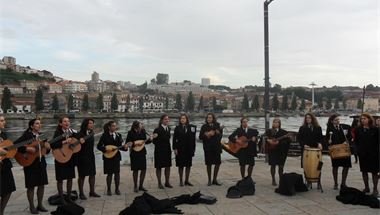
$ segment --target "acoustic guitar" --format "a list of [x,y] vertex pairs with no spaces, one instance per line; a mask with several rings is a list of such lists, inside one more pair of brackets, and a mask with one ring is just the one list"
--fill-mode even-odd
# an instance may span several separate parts
[[235,140],[235,142],[230,141],[226,142],[221,142],[223,149],[228,150],[228,151],[236,154],[239,150],[243,148],[247,148],[248,146],[248,140],[246,136],[241,136]]
[[0,148],[2,148],[7,152],[5,153],[0,153],[0,161],[7,158],[12,158],[16,155],[17,151],[17,147],[18,148],[25,145],[32,143],[34,141],[38,141],[34,138],[20,142],[14,145],[12,141],[7,139],[8,140],[2,140],[0,143]]
[[110,145],[106,145],[105,148],[105,152],[103,153],[104,157],[105,157],[109,159],[113,158],[117,153],[120,149],[124,148],[124,145],[120,146]]
[[268,150],[272,150],[276,148],[281,140],[285,139],[286,138],[291,137],[291,134],[288,133],[288,134],[282,136],[277,138],[267,138],[266,143],[267,143],[266,146]]
[[33,153],[27,152],[25,153],[17,152],[14,158],[21,166],[25,167],[29,166],[34,162],[36,158],[42,156],[40,157],[45,156],[50,148],[49,142],[45,141],[35,140],[37,141],[33,141],[28,147],[32,147],[35,148],[36,151]]
[[[80,139],[79,139],[72,137],[71,136],[71,141],[64,144],[63,143],[61,148],[53,149],[52,152],[53,155],[56,160],[60,163],[67,163],[71,158],[73,154],[78,152],[81,150],[81,146]],[[85,140],[89,139],[91,137],[101,134],[101,133],[96,134],[92,133],[82,138]]]
[[[133,141],[132,147],[131,147],[133,151],[139,152],[139,151],[143,150],[144,146],[145,148],[145,143],[149,141],[151,139],[149,138],[146,140],[141,140]],[[153,139],[159,136],[157,135],[159,134],[154,133],[152,136]]]

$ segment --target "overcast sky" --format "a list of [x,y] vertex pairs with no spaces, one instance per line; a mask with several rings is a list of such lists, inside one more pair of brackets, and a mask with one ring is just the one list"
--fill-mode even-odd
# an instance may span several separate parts
[[[249,85],[263,85],[264,69],[263,0],[57,0],[0,0],[0,56],[15,56],[18,64],[39,69],[47,69],[64,78],[75,80],[89,80],[92,72],[98,71],[102,80],[118,80],[129,81],[140,84],[155,77],[157,73],[168,73],[171,82],[186,80],[197,82],[203,77],[210,77],[212,84],[222,84],[234,87]],[[319,86],[380,84],[380,58],[379,54],[380,42],[380,4],[378,0],[275,0],[270,5],[270,72],[271,82],[286,86],[306,86],[313,81]]]

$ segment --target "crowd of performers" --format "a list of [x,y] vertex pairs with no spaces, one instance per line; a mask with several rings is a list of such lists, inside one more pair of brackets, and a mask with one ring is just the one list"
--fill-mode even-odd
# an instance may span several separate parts
[[[148,134],[140,121],[134,121],[125,139],[118,131],[118,125],[116,121],[110,121],[104,124],[100,139],[95,147],[103,153],[103,172],[106,176],[107,191],[106,195],[121,195],[120,186],[120,162],[122,158],[120,151],[129,151],[133,178],[134,192],[147,191],[144,186],[147,164],[145,144],[154,143],[154,165],[156,172],[158,189],[172,188],[170,181],[170,172],[172,164],[172,152],[175,156],[175,162],[178,169],[180,186],[194,186],[190,181],[190,175],[197,138],[202,141],[209,186],[222,184],[218,181],[218,174],[221,162],[223,128],[217,120],[213,113],[208,113],[197,137],[197,127],[191,124],[186,114],[181,114],[173,133],[169,124],[170,120],[168,115],[163,114],[152,134]],[[27,130],[13,144],[18,147],[17,154],[21,159],[27,155],[34,155],[35,159],[29,164],[24,166],[25,184],[30,213],[35,214],[48,211],[43,204],[44,188],[48,183],[45,154],[50,152],[63,153],[65,146],[73,150],[79,143],[81,147],[79,152],[75,153],[66,162],[60,162],[59,156],[55,156],[55,174],[58,193],[63,203],[72,201],[70,197],[73,181],[76,176],[75,167],[77,167],[78,177],[79,199],[87,200],[83,187],[87,176],[89,184],[89,197],[100,197],[95,190],[96,171],[94,150],[95,146],[94,130],[95,120],[88,118],[83,120],[79,132],[70,127],[70,119],[65,116],[60,118],[52,140],[45,138],[41,132],[41,119],[33,119],[29,121]],[[351,126],[341,124],[338,115],[332,115],[328,120],[326,133],[324,142],[321,127],[313,114],[307,113],[297,135],[297,139],[300,144],[302,153],[304,148],[323,148],[322,143],[327,142],[328,145],[340,144],[344,142],[350,144],[358,158],[364,184],[363,192],[370,193],[369,178],[369,172],[372,177],[372,194],[378,196],[379,162],[379,133],[380,119],[374,120],[370,114],[363,113],[357,121]],[[270,129],[261,136],[265,138],[266,151],[269,157],[270,173],[272,177],[272,185],[276,186],[276,166],[280,178],[283,173],[290,143],[288,132],[281,127],[281,122],[280,118],[275,118]],[[260,133],[255,129],[248,126],[248,118],[244,117],[240,121],[240,125],[228,138],[231,144],[241,137],[245,138],[248,145],[237,152],[240,167],[241,177],[252,176]],[[15,191],[16,187],[12,172],[12,163],[7,156],[11,148],[0,145],[0,194],[1,198],[0,215],[3,215],[11,193]],[[332,159],[332,173],[334,181],[334,189],[339,189],[338,176],[338,169],[342,166],[341,187],[346,186],[347,174],[352,166],[351,157],[340,159]],[[0,144],[8,139],[4,131],[6,120],[4,116],[0,115]],[[37,205],[35,205],[34,196],[36,190]],[[64,195],[64,182],[66,182],[66,195]],[[164,183],[162,179],[162,169],[164,173]],[[111,188],[114,180],[114,189]]]

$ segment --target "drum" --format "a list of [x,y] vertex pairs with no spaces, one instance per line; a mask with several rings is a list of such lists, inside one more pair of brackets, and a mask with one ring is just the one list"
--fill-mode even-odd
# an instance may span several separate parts
[[338,144],[337,144],[329,146],[329,153],[332,159],[338,159],[347,158],[351,156],[351,154],[350,145],[345,142],[346,143]]
[[306,180],[306,181],[311,182],[319,182],[320,178],[321,169],[322,157],[322,153],[320,149],[316,148],[305,148],[303,152],[303,167]]

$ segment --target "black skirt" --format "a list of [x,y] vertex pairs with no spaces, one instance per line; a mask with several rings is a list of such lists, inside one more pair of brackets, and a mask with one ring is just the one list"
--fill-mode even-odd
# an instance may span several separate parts
[[208,151],[204,151],[205,160],[205,164],[208,165],[217,165],[221,164],[221,154],[220,150],[206,150]]
[[110,159],[106,158],[104,158],[103,163],[103,170],[104,174],[112,174],[119,173],[120,171],[120,159],[116,156]]
[[59,163],[59,162],[55,160],[55,168],[56,180],[59,181],[64,180],[71,179],[75,178],[75,166],[73,161],[72,159],[65,163]]
[[374,157],[368,156],[361,156],[359,153],[359,159],[360,171],[362,172],[379,173],[380,168],[379,165],[379,156],[372,156]]
[[155,151],[154,158],[154,162],[155,168],[160,168],[171,167],[172,163],[171,158],[171,153],[170,151],[164,154],[160,154]]
[[176,166],[179,167],[191,167],[192,165],[192,160],[193,156],[189,154],[185,153],[179,154],[175,157],[176,162]]
[[36,158],[34,162],[29,166],[28,167],[24,167],[25,185],[26,188],[33,188],[37,186],[47,185],[48,183],[48,178],[47,174],[45,157],[41,157],[41,163],[39,158]]
[[131,152],[130,156],[131,164],[131,169],[132,171],[141,170],[146,170],[147,167],[146,156],[145,152]]
[[238,154],[239,164],[241,166],[247,165],[254,166],[255,164],[255,157],[251,154],[253,153],[248,153],[248,151],[243,149],[242,149],[238,152],[237,156]]
[[337,159],[331,159],[332,165],[332,167],[346,167],[351,168],[352,166],[351,160],[351,156],[347,158]]
[[278,149],[274,149],[274,150],[269,151],[268,156],[268,164],[272,166],[275,165],[277,165],[284,166],[284,165],[286,161],[287,156],[287,152],[282,152],[282,151]]
[[78,171],[78,175],[81,177],[90,176],[95,176],[96,174],[95,156],[94,154],[86,156],[81,156],[83,155],[79,154],[77,164]]
[[[13,175],[11,168],[6,167],[1,164],[0,165],[1,170],[0,181],[0,196],[3,197],[15,191],[16,189],[15,183]],[[4,159],[3,162],[4,162],[8,159]]]

